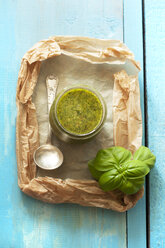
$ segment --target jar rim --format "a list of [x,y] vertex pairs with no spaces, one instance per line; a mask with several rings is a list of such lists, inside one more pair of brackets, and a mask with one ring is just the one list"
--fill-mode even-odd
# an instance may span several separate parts
[[[61,94],[59,94],[56,100],[55,107],[55,117],[60,128],[66,133],[74,137],[80,137],[84,138],[98,131],[99,129],[102,125],[104,121],[106,113],[106,108],[104,100],[100,93],[99,93],[92,88],[92,87],[84,85],[75,86],[69,87],[64,89]],[[64,94],[73,89],[84,89],[89,91],[93,93],[99,100],[101,104],[103,112],[102,111],[102,116],[100,121],[96,127],[91,131],[87,133],[81,134],[79,134],[72,132],[69,131],[63,127],[58,118],[57,111],[57,105],[60,99]]]

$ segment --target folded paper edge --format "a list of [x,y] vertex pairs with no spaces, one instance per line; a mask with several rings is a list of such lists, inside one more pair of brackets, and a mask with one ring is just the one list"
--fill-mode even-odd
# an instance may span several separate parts
[[135,194],[131,195],[126,195],[121,192],[117,191],[103,192],[99,187],[98,183],[93,180],[77,180],[69,179],[65,180],[59,179],[53,179],[49,177],[39,177],[31,180],[29,184],[20,185],[22,191],[28,195],[36,199],[46,202],[54,204],[63,203],[75,203],[84,206],[97,207],[109,209],[120,212],[124,212],[135,206],[135,205],[140,198],[142,198],[144,192],[144,188],[143,188]]
[[121,146],[130,150],[133,154],[142,144],[142,117],[140,103],[140,90],[139,86],[138,75],[129,75],[123,70],[114,74],[114,78],[113,101],[113,116],[114,138],[114,142],[116,146]]

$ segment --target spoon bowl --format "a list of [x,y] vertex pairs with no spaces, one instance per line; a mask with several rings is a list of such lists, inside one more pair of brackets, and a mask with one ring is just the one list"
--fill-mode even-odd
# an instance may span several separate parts
[[34,161],[40,168],[48,170],[52,170],[57,168],[60,167],[63,162],[63,155],[62,153],[57,147],[50,144],[45,144],[39,147],[38,148],[34,153]]

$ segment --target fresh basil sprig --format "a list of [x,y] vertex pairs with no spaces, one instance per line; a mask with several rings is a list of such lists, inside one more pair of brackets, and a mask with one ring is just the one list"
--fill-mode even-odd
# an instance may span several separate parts
[[89,161],[88,164],[89,169],[93,177],[98,181],[101,188],[105,191],[109,191],[113,190],[118,189],[127,194],[133,194],[137,192],[144,184],[144,177],[148,174],[155,164],[156,158],[148,147],[141,146],[135,153],[133,157],[130,151],[122,147],[112,147],[107,149],[103,149],[99,151],[94,159]]

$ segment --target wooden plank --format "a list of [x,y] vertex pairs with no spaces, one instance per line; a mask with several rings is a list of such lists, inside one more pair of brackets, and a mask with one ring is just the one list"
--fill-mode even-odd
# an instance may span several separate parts
[[[143,40],[142,17],[142,0],[138,0],[134,1],[130,0],[125,0],[124,3],[124,41],[129,48],[133,51],[136,60],[140,62],[141,66],[141,71],[139,74],[139,78],[141,98],[141,103],[143,122],[143,144],[146,144],[144,139],[145,135],[145,130],[144,125],[145,127],[144,104],[144,79],[143,74],[144,70],[143,65]],[[136,247],[145,248],[146,246],[146,195],[144,194],[143,198],[139,201],[135,207],[127,212],[127,232],[128,248]]]
[[0,44],[3,48],[1,52],[0,61],[1,61],[0,94],[1,99],[0,110],[3,117],[0,121],[1,138],[0,140],[1,156],[0,165],[3,171],[0,176],[1,187],[0,220],[1,226],[0,243],[0,247],[34,248],[55,247],[59,248],[80,247],[88,247],[92,248],[101,247],[114,247],[126,248],[126,219],[125,214],[94,208],[87,208],[69,204],[51,205],[37,201],[21,193],[17,185],[16,157],[15,156],[15,122],[16,112],[15,99],[16,83],[21,59],[24,54],[35,42],[53,35],[66,34],[89,36],[103,38],[109,38],[122,39],[123,33],[122,0],[99,0],[83,1],[77,0],[67,1],[51,0],[47,1],[41,0],[13,0],[8,0],[4,1],[0,0],[0,27],[1,35]]
[[0,180],[1,189],[0,194],[0,222],[1,226],[0,243],[0,247],[12,247],[12,240],[14,237],[12,231],[14,227],[12,218],[14,208],[16,215],[19,210],[19,203],[15,209],[15,203],[12,203],[12,199],[13,195],[17,198],[19,191],[16,182],[17,178],[15,150],[15,121],[16,113],[15,100],[16,82],[18,67],[16,64],[15,55],[14,25],[14,16],[10,12],[4,11],[7,10],[7,3],[3,3],[3,9],[2,6],[2,2],[1,0],[0,17],[0,32],[1,36],[0,43],[1,48],[0,65],[0,115],[1,113],[0,123],[0,169],[1,167]]
[[156,0],[151,1],[145,0],[145,28],[146,32],[145,36],[146,40],[146,68],[147,90],[148,114],[148,143],[150,148],[156,156],[157,161],[155,168],[151,171],[149,180],[150,190],[150,248],[161,247],[161,248],[165,247],[165,179],[164,181],[165,173],[165,159],[164,155],[165,151],[165,107],[165,96],[164,98],[165,90],[165,76],[164,78],[165,63],[165,1],[163,0],[156,1]]

